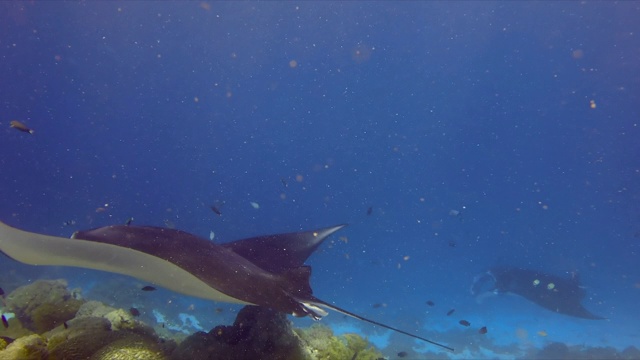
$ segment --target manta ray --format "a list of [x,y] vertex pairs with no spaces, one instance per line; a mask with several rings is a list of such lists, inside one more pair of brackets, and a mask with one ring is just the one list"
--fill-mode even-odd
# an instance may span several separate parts
[[482,297],[488,294],[510,293],[521,296],[538,305],[554,312],[570,316],[587,319],[605,319],[593,314],[583,306],[581,302],[586,293],[576,276],[568,279],[534,270],[511,267],[495,267],[475,277],[471,291],[474,295]]
[[70,238],[66,238],[29,232],[14,228],[0,222],[0,251],[17,261],[32,265],[46,265],[67,266],[99,270],[131,276],[182,294],[222,302],[262,306],[299,317],[308,316],[317,321],[328,314],[327,309],[415,338],[451,351],[452,348],[408,332],[361,316],[316,298],[310,286],[311,267],[303,264],[327,237],[344,227],[344,224],[311,231],[298,232],[260,236],[219,244],[180,230],[146,226],[113,225],[74,233]]

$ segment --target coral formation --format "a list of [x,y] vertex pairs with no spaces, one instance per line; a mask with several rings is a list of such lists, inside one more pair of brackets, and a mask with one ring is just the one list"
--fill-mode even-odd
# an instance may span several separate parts
[[295,329],[302,342],[305,352],[309,359],[316,360],[350,359],[367,360],[376,360],[384,357],[383,355],[360,336],[356,334],[345,334],[342,336],[335,336],[330,328],[320,324],[315,324],[306,329]]
[[7,346],[5,350],[0,351],[0,359],[5,360],[38,360],[45,359],[48,354],[46,343],[46,339],[41,336],[36,334],[30,335],[17,339]]
[[75,316],[76,319],[80,318],[91,317],[103,317],[107,314],[117,309],[106,305],[100,302],[91,300],[93,301],[88,301],[83,304],[78,310]]
[[[155,330],[133,317],[130,312],[108,306],[96,301],[83,301],[79,299],[79,291],[69,292],[63,280],[53,281],[40,281],[17,289],[7,296],[7,307],[3,310],[7,316],[7,327],[0,327],[0,360],[83,359],[100,360],[123,359],[196,360],[213,359],[322,360],[377,360],[386,358],[365,339],[356,334],[335,335],[329,327],[317,323],[307,329],[293,329],[286,315],[264,308],[246,306],[238,314],[233,324],[229,326],[220,325],[208,332],[198,332],[186,338],[177,345],[173,339],[182,340],[184,334],[159,325]],[[640,350],[632,346],[622,351],[609,347],[572,346],[558,342],[551,342],[542,349],[532,348],[522,357],[529,359],[640,359]]]
[[7,296],[6,303],[6,307],[9,311],[14,312],[24,327],[36,333],[41,334],[56,327],[73,318],[83,301],[75,298],[73,294],[68,290],[66,281],[62,280],[40,280],[31,284],[17,288]]
[[82,301],[67,290],[65,280],[40,281],[17,289],[7,296],[7,307],[17,316],[9,319],[9,325],[0,335],[0,360],[45,359],[105,359],[234,359],[303,360],[346,359],[375,360],[383,356],[365,340],[354,333],[336,337],[328,327],[315,325],[306,330],[293,330],[291,323],[284,314],[265,308],[246,306],[238,314],[232,326],[220,325],[208,332],[198,332],[184,339],[178,347],[175,341],[160,338],[154,329],[137,320],[127,311],[108,306],[96,301]]
[[306,359],[301,349],[298,338],[293,333],[291,326],[285,315],[269,309],[252,306],[245,306],[238,314],[232,326],[217,326],[208,333],[198,332],[183,341],[172,355],[172,359],[258,359],[279,359],[286,360]]

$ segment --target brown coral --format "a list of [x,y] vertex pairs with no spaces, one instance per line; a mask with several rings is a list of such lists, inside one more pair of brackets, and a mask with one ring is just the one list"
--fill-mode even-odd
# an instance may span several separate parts
[[6,301],[8,311],[14,312],[24,327],[37,333],[43,333],[56,327],[73,318],[83,301],[75,298],[67,288],[67,283],[63,280],[40,280],[31,284],[18,288],[8,295]]

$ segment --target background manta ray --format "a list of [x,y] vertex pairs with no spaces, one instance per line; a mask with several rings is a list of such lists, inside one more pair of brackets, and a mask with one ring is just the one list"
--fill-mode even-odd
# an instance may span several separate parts
[[593,314],[584,307],[581,302],[586,293],[576,277],[568,279],[532,270],[509,267],[496,267],[475,277],[471,292],[478,297],[488,292],[499,293],[512,293],[523,297],[549,310],[566,315],[587,319],[605,319]]
[[13,259],[27,264],[69,266],[100,270],[132,276],[187,295],[223,302],[264,306],[296,316],[308,316],[317,321],[327,314],[325,308],[337,311],[354,318],[374,324],[453,351],[452,348],[396,328],[368,319],[327,303],[313,296],[309,281],[312,269],[303,263],[327,237],[346,225],[339,225],[312,231],[261,236],[219,245],[183,231],[163,228],[119,225],[76,232],[70,239],[28,232],[13,228],[0,222],[0,250]]

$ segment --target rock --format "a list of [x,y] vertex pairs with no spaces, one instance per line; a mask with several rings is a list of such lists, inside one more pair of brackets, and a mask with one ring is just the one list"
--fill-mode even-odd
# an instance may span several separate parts
[[232,326],[217,326],[208,333],[199,332],[185,339],[172,354],[172,359],[190,359],[194,360],[213,359],[245,359],[286,360],[307,359],[301,349],[299,339],[293,332],[290,324],[285,315],[266,308],[251,306],[245,306],[238,314]]
[[106,305],[98,301],[88,301],[81,305],[77,312],[75,316],[76,319],[80,318],[89,317],[103,317],[107,314],[117,309]]
[[8,345],[6,349],[0,352],[0,360],[43,360],[48,358],[47,343],[46,339],[39,335],[34,334],[17,339]]

